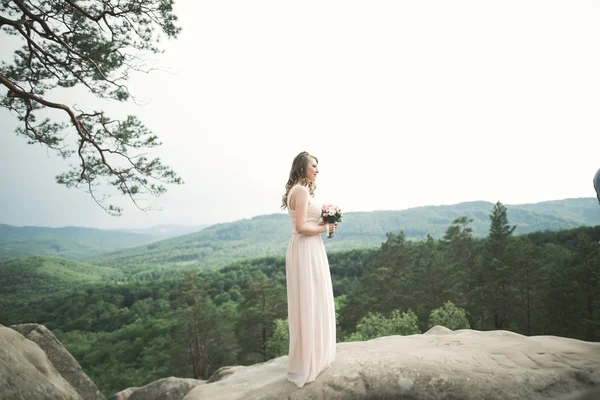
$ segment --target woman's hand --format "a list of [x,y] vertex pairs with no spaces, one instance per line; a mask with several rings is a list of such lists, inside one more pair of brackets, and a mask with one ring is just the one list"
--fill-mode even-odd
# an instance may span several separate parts
[[[338,223],[329,223],[329,233],[332,233],[336,231]],[[323,221],[322,221],[318,224],[320,225],[324,225],[327,223]]]

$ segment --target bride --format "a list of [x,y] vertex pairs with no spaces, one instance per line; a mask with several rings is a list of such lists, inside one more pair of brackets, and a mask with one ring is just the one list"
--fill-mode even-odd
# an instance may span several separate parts
[[336,347],[336,328],[334,300],[328,259],[320,233],[334,232],[337,228],[337,224],[324,224],[320,221],[321,209],[311,202],[316,187],[315,182],[319,171],[317,158],[304,151],[294,158],[282,202],[282,209],[287,209],[292,223],[292,233],[286,255],[286,277],[288,308],[288,316],[290,343],[287,379],[301,388],[307,383],[313,382],[320,373],[332,365],[335,359]]
[[594,188],[596,192],[597,198],[600,204],[600,168],[596,173],[594,177],[593,184],[594,182]]

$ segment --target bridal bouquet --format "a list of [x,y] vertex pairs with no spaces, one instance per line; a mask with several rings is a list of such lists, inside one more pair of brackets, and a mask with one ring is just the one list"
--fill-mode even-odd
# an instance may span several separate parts
[[[343,213],[339,207],[333,204],[322,205],[322,211],[321,215],[323,222],[328,223],[334,223],[341,222]],[[334,235],[334,233],[329,231],[328,238],[332,238]]]

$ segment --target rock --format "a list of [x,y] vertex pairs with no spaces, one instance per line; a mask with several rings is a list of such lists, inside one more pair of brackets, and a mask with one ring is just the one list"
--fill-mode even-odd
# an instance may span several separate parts
[[37,324],[24,324],[10,326],[10,328],[20,333],[28,339],[36,343],[46,354],[56,369],[62,376],[85,400],[105,400],[105,398],[91,379],[87,376],[73,356],[69,353],[59,340],[45,326]]
[[128,400],[133,392],[138,389],[140,388],[136,387],[132,387],[121,391],[115,394],[108,399],[111,400]]
[[77,392],[60,374],[55,368],[43,350],[35,343],[29,340],[15,330],[0,325],[0,400],[81,400],[82,398]]
[[219,381],[232,374],[236,372],[237,371],[244,369],[246,367],[236,366],[225,366],[227,367],[222,367],[215,371],[211,376],[206,382],[206,383],[210,383],[214,382]]
[[[434,327],[425,334],[384,337],[364,342],[338,343],[336,362],[313,382],[300,389],[286,379],[287,355],[257,365],[226,367],[216,371],[207,384],[199,386],[189,392],[183,400],[226,399],[397,399],[515,399],[565,399],[600,385],[600,344],[551,336],[538,336],[528,337],[506,331],[449,330],[443,327]],[[584,400],[588,397],[575,397],[571,400]]]
[[581,391],[563,398],[560,400],[599,400],[600,398],[600,386],[587,390]]
[[451,335],[453,331],[443,326],[436,325],[423,334],[426,335]]
[[181,400],[194,388],[205,383],[205,381],[199,380],[170,377],[157,380],[149,384],[139,388],[129,388],[115,394],[108,400]]

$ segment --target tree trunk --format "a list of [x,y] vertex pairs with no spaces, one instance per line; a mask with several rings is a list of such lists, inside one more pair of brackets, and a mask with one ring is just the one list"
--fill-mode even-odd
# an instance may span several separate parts
[[267,358],[267,354],[266,350],[267,336],[266,315],[267,302],[266,301],[266,295],[263,291],[263,317],[262,342],[262,346],[263,357],[266,362]]
[[529,336],[531,335],[531,309],[530,296],[529,275],[529,271],[526,271],[526,286],[527,304],[526,311],[527,309],[526,322],[526,335]]
[[503,306],[502,315],[502,324],[501,322],[502,329],[507,329],[507,322],[508,316],[507,303],[506,288],[506,284],[502,282],[502,308]]
[[[587,299],[587,306],[588,318],[591,322],[593,319],[593,305],[592,287],[591,271],[589,267],[586,262],[587,269],[586,267]],[[594,329],[592,325],[589,330],[590,334],[589,340],[594,341]]]
[[484,330],[485,316],[485,310],[483,300],[484,302],[482,290],[480,289],[479,297],[480,313],[480,322],[481,320],[480,329],[483,330]]
[[203,361],[202,359],[203,365],[202,364],[203,369],[203,379],[208,379],[208,343],[206,335],[205,334],[204,340],[203,349]]
[[[201,350],[201,360],[200,371],[202,371],[202,378],[200,379],[207,379],[207,357],[208,359],[207,354],[208,350],[207,345],[207,336],[206,331],[202,338],[203,343],[200,350]],[[206,318],[206,312],[204,312],[203,315],[203,323],[205,330],[207,325]]]
[[520,300],[521,298],[520,304],[522,319],[522,329],[524,333],[528,336],[530,335],[527,332],[527,307],[525,297],[524,289],[522,286],[519,288]]
[[200,365],[201,351],[200,336],[198,324],[199,322],[198,315],[198,311],[194,309],[194,352],[193,356],[194,362],[193,369],[194,367],[194,379],[201,379],[201,370]]

